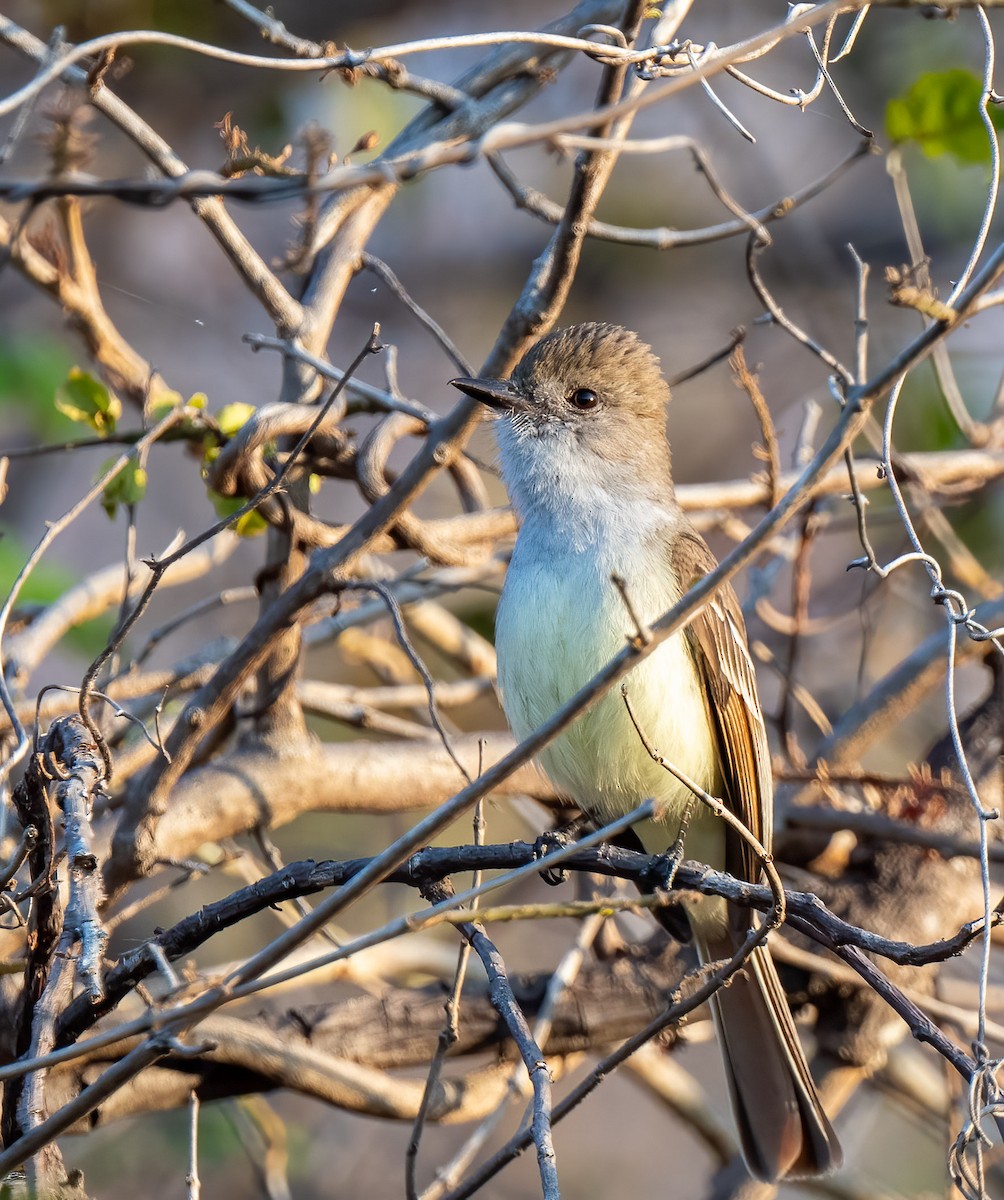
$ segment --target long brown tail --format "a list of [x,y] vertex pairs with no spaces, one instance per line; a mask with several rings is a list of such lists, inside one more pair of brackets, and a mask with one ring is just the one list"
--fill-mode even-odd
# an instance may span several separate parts
[[[822,1174],[840,1165],[840,1146],[822,1108],[777,973],[765,945],[756,946],[742,970],[712,999],[712,1009],[723,1052],[732,1103],[746,1163],[753,1177],[773,1182],[785,1176]],[[705,945],[700,937],[696,938],[702,962],[731,957],[735,947],[726,940]]]

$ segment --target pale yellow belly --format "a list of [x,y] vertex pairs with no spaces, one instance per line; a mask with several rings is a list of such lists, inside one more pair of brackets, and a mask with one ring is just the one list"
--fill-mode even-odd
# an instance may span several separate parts
[[[560,571],[543,555],[524,562],[515,555],[496,618],[499,678],[505,710],[515,736],[522,738],[538,727],[622,649],[633,628],[621,598],[610,579],[608,565],[590,563],[587,557],[563,561]],[[551,780],[599,823],[625,813],[650,797],[660,802],[662,820],[637,827],[645,848],[654,854],[668,849],[676,839],[680,821],[692,797],[690,790],[649,756],[632,723],[617,684],[539,754],[540,763]],[[710,726],[705,697],[683,634],[675,634],[625,677],[632,708],[652,747],[708,791],[719,796],[721,783],[715,737]],[[724,865],[724,835],[719,821],[697,802],[686,843],[686,856],[720,867]],[[632,599],[643,621],[654,620],[678,598],[671,579],[651,580],[624,572]]]

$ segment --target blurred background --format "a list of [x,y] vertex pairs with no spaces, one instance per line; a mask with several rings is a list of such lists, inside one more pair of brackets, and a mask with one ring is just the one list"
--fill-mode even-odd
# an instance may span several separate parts
[[[107,310],[128,340],[182,396],[205,392],[211,413],[237,401],[261,407],[278,396],[281,360],[244,344],[244,334],[275,332],[184,203],[156,210],[99,198],[86,203],[85,227]],[[722,348],[739,325],[777,426],[783,467],[790,467],[808,401],[822,406],[822,431],[837,417],[823,364],[764,315],[746,277],[744,236],[667,252],[589,240],[561,324],[596,318],[638,329],[674,376]],[[380,153],[423,103],[376,81],[250,70],[162,46],[132,48],[111,86],[194,168],[219,169],[227,157],[218,126],[228,112],[256,147],[276,155],[312,124],[331,132],[337,153],[359,163]],[[484,359],[551,231],[540,219],[519,210],[483,162],[428,173],[403,188],[369,243],[476,366]],[[922,328],[917,313],[887,305],[882,271],[910,260],[883,153],[859,159],[825,191],[770,227],[773,243],[759,261],[765,280],[791,319],[849,364],[854,364],[856,269],[850,246],[872,268],[868,291],[871,369],[879,368]],[[832,722],[943,621],[918,571],[885,582],[845,568],[860,553],[850,504],[836,509],[813,552],[811,613],[829,621],[800,647],[800,674]],[[827,91],[803,113],[720,78],[715,90],[757,141],[746,141],[697,87],[639,114],[632,137],[689,134],[702,145],[727,191],[748,211],[771,205],[825,175],[862,141]],[[691,1195],[708,1170],[704,1155],[626,1075],[611,1081],[557,1130],[557,1145],[566,1195],[588,1200],[618,1192],[642,1199]],[[81,431],[53,407],[56,389],[87,356],[53,299],[0,264],[0,453],[75,438]],[[982,75],[984,44],[973,14],[933,22],[894,10],[872,12],[852,53],[832,71],[858,122],[887,150],[885,106],[927,72],[957,67]],[[289,1134],[291,1190],[296,1197],[398,1195],[408,1127],[358,1118],[290,1096],[275,1100]],[[557,3],[366,2],[285,0],[272,10],[295,35],[359,49],[451,34],[536,27],[566,11]],[[678,483],[739,479],[763,468],[751,451],[761,436],[755,415],[724,362],[676,388],[670,418]],[[46,42],[59,24],[70,43],[132,27],[169,31],[251,53],[279,54],[222,3],[15,2],[2,11]],[[452,407],[452,364],[378,277],[364,271],[352,282],[327,351],[331,362],[345,368],[379,321],[382,340],[395,345],[401,391],[439,413]],[[986,201],[989,168],[905,145],[902,154],[935,285],[946,295],[968,258]],[[97,1196],[182,1194],[188,1117],[178,1113],[121,1124],[65,1147]],[[689,229],[730,220],[687,153],[624,156],[601,203],[598,218],[616,225]],[[0,521],[0,594],[5,594],[47,521],[73,505],[111,453],[99,446],[61,456],[12,458]],[[944,1153],[923,1124],[862,1096],[841,1121],[841,1139],[866,1177],[895,1178],[899,1194],[941,1194]],[[193,456],[179,446],[156,446],[149,461],[149,492],[135,513],[138,556],[161,552],[180,530],[191,536],[216,518]],[[92,571],[122,560],[127,526],[93,505],[54,546],[24,591],[24,602],[46,602]],[[368,854],[405,826],[407,818],[305,817],[276,836],[285,859]],[[978,420],[991,414],[1001,372],[1002,319],[998,308],[952,336],[952,359],[969,411]],[[230,1103],[203,1110],[202,1167],[207,1193],[259,1194]],[[900,404],[896,441],[899,451],[945,450],[964,445],[926,365],[913,373]],[[785,18],[783,3],[696,3],[681,32],[698,44],[730,45]],[[945,509],[952,528],[992,578],[1002,567],[1000,488]],[[513,119],[541,122],[593,104],[601,68],[580,58]],[[229,208],[267,262],[281,263],[295,238],[296,203],[234,204]],[[867,763],[876,769],[899,771],[945,732],[944,701],[934,695]],[[29,695],[48,682],[75,682],[108,636],[113,614],[75,630],[31,679]],[[241,636],[256,615],[250,603],[219,610],[171,635],[151,661],[172,662],[217,635]],[[96,113],[86,128],[94,140],[87,169],[104,178],[145,176],[148,162]],[[33,178],[47,173],[46,113],[58,94],[50,88],[0,170],[5,178]],[[505,156],[522,181],[563,204],[572,158],[534,148]],[[816,66],[798,37],[747,70],[781,92],[812,86]],[[372,672],[345,648],[327,646],[308,659],[307,675],[373,683]],[[411,57],[410,69],[448,83],[481,59],[481,49],[450,49]],[[245,585],[261,564],[261,541],[247,538],[212,574],[212,590]],[[358,517],[365,504],[351,483],[328,482],[314,501],[318,514],[336,523]],[[906,549],[905,537],[886,498],[875,494],[868,515],[881,559]],[[143,627],[148,630],[207,593],[202,580],[156,595]],[[568,932],[551,931],[515,951],[511,969],[528,970],[555,960]],[[497,1178],[487,1194],[503,1198],[537,1194],[533,1156]],[[493,595],[473,588],[450,603],[476,629],[490,636]],[[271,925],[263,916],[224,949],[207,947],[200,966],[246,954]],[[8,94],[32,77],[33,65],[0,44],[0,90]],[[493,700],[453,716],[464,730],[505,726]],[[710,1046],[695,1046],[681,1060],[724,1092]],[[437,481],[418,503],[420,514],[455,512],[451,487]],[[499,808],[490,814],[489,841],[526,835],[528,826]],[[432,1128],[422,1154],[437,1162],[463,1132]],[[983,673],[972,667],[961,672],[960,708],[983,694]],[[200,884],[199,903],[238,886],[222,871]],[[390,915],[413,901],[390,888],[368,902]],[[153,919],[146,913],[140,926],[119,931],[112,953],[140,941]],[[190,893],[155,912],[163,924],[191,910]],[[770,594],[786,612],[791,576],[781,572]],[[765,707],[777,706],[780,685],[768,671],[762,678]],[[363,365],[362,378],[384,384],[384,364],[378,358]],[[346,737],[345,729],[318,719],[312,728],[323,739]],[[776,648],[779,639],[753,617],[750,636]],[[490,462],[491,433],[481,430],[470,448]],[[708,537],[719,554],[732,543],[714,529]],[[372,131],[372,150],[352,149]],[[0,141],[13,128],[0,117]],[[364,904],[352,921],[374,915]]]

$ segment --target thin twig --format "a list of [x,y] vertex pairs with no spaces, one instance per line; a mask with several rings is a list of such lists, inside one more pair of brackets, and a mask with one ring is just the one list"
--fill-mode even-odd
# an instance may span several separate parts
[[189,1159],[186,1180],[188,1200],[200,1200],[201,1194],[201,1183],[198,1167],[198,1143],[200,1104],[198,1092],[193,1089],[189,1101]]
[[412,298],[397,276],[385,262],[368,252],[364,252],[360,259],[361,265],[382,280],[391,291],[408,309],[432,335],[460,372],[467,377],[475,373],[472,364],[465,358],[445,331],[433,317]]
[[[103,491],[146,447],[156,441],[185,417],[187,410],[182,406],[168,414],[133,446],[130,451],[120,456],[100,477],[96,483],[60,518],[47,524],[46,530],[16,577],[0,610],[0,645],[3,639],[11,612],[25,582],[50,546]],[[4,762],[0,774],[7,775],[15,768],[30,747],[24,728],[19,721],[4,669],[0,663],[0,698],[15,733],[16,745]]]
[[734,374],[736,385],[746,392],[754,408],[762,433],[764,444],[763,449],[755,448],[754,452],[757,456],[765,459],[767,464],[768,482],[767,506],[772,507],[778,503],[781,494],[780,475],[780,451],[776,432],[770,411],[756,375],[747,366],[742,345],[737,341],[730,358],[730,365]]
[[[560,1195],[551,1127],[551,1076],[542,1051],[512,991],[504,961],[496,946],[487,936],[481,922],[458,921],[458,927],[482,962],[489,979],[489,992],[493,1006],[504,1022],[525,1066],[533,1091],[533,1114],[530,1127],[537,1152],[538,1168],[545,1200],[558,1200]],[[443,885],[435,885],[428,889],[428,897],[435,901],[447,898],[451,892]]]

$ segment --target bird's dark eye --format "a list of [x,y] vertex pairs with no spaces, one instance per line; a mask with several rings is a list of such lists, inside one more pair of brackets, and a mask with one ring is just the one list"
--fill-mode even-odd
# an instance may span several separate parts
[[570,404],[574,407],[580,410],[589,410],[597,407],[600,399],[599,395],[593,390],[586,388],[579,388],[571,392],[568,398]]

